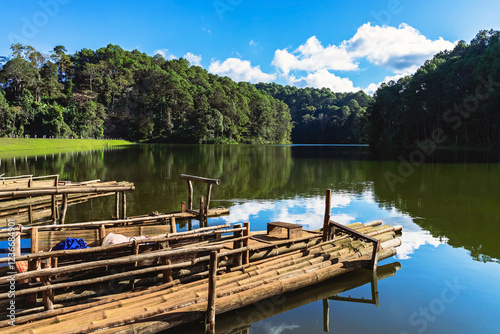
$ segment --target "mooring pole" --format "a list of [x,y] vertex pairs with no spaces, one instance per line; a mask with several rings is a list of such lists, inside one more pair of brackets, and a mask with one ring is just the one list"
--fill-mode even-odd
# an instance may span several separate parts
[[326,190],[325,207],[325,212],[323,228],[323,241],[327,241],[329,233],[329,223],[330,219],[331,203],[331,196],[332,192],[331,188]]
[[205,333],[210,334],[215,334],[215,310],[216,288],[217,262],[218,251],[211,251],[210,254],[209,283],[208,292],[207,311],[205,323]]

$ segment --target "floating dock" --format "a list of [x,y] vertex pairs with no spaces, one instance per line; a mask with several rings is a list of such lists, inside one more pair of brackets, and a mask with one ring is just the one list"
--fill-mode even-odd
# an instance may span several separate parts
[[[215,317],[250,305],[274,296],[309,287],[360,268],[367,268],[376,276],[378,261],[394,256],[400,243],[401,226],[385,225],[380,221],[342,225],[330,220],[330,207],[331,191],[327,189],[323,227],[322,231],[305,231],[300,225],[283,222],[268,222],[267,231],[250,231],[250,223],[204,227],[190,231],[176,232],[176,219],[189,217],[204,220],[209,216],[221,214],[221,209],[209,209],[212,184],[220,184],[218,180],[186,175],[180,175],[188,184],[188,202],[181,205],[181,212],[97,222],[19,228],[15,230],[15,245],[24,234],[32,238],[32,253],[21,256],[17,249],[13,263],[27,261],[28,271],[9,276],[0,276],[0,308],[9,305],[12,282],[15,281],[15,301],[18,308],[15,319],[16,327],[11,327],[8,320],[0,321],[3,333],[155,333],[195,321],[204,320],[206,333],[215,333]],[[51,251],[52,240],[59,240],[64,235],[86,236],[94,247],[84,249]],[[201,198],[199,211],[193,210],[192,181],[207,183],[206,202]],[[107,245],[104,239],[112,233],[127,235],[159,234],[145,238],[131,238],[122,243]],[[11,257],[0,260],[12,267]]]

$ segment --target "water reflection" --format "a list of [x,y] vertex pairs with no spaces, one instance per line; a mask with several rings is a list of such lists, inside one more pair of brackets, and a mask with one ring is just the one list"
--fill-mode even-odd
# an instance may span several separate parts
[[[342,224],[348,224],[358,222],[364,223],[375,220],[380,219],[386,224],[395,225],[399,224],[403,226],[402,244],[398,249],[397,259],[408,259],[420,247],[424,245],[438,246],[447,243],[447,239],[434,237],[428,232],[415,223],[411,217],[395,208],[387,208],[381,207],[375,202],[372,192],[368,190],[360,194],[332,193],[332,202],[331,219]],[[303,225],[305,229],[313,230],[321,228],[323,224],[325,201],[324,196],[315,196],[311,197],[299,197],[274,201],[252,201],[232,200],[233,204],[230,209],[230,215],[214,219],[211,223],[242,223],[250,220],[252,230],[265,230],[268,222],[281,221]]]
[[[446,242],[454,247],[465,247],[474,259],[481,261],[497,261],[500,257],[500,249],[495,238],[500,232],[500,214],[498,208],[500,193],[500,167],[498,153],[437,152],[392,190],[384,176],[388,172],[398,173],[400,165],[395,152],[375,152],[366,147],[217,145],[139,145],[123,149],[112,149],[82,152],[47,153],[35,157],[1,156],[0,174],[12,175],[29,174],[60,174],[62,179],[76,181],[96,179],[134,182],[137,190],[128,196],[128,211],[131,216],[158,211],[178,211],[187,194],[186,183],[178,178],[183,173],[222,179],[222,185],[213,189],[213,204],[232,208],[233,215],[228,218],[229,222],[248,220],[261,229],[265,226],[252,220],[258,217],[269,220],[282,220],[301,223],[312,229],[321,227],[323,211],[323,197],[326,188],[333,188],[335,196],[333,200],[338,207],[332,209],[333,219],[343,223],[381,219],[389,223],[401,223],[410,236],[415,233],[408,241],[414,251],[421,244],[437,245]],[[67,219],[72,222],[110,218],[113,213],[113,200],[104,198],[94,200],[68,210]],[[199,203],[199,198],[195,198],[193,203]]]

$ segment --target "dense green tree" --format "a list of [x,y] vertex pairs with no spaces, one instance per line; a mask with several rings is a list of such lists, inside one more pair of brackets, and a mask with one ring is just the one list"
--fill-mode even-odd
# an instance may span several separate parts
[[375,102],[370,106],[367,126],[369,141],[374,145],[415,146],[422,142],[436,141],[436,133],[440,133],[438,144],[461,146],[500,146],[500,57],[500,31],[480,31],[470,44],[460,41],[453,50],[440,52],[418,69],[414,75],[382,85],[374,94]]

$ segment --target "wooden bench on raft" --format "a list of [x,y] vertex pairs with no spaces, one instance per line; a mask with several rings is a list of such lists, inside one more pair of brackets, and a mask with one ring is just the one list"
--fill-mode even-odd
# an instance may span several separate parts
[[267,224],[267,235],[274,235],[281,234],[283,229],[287,229],[287,238],[290,239],[298,238],[302,236],[302,225],[288,223],[282,222],[272,222]]

